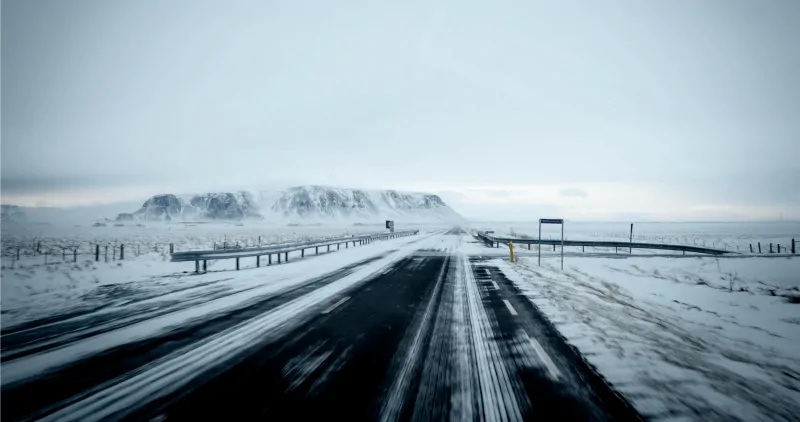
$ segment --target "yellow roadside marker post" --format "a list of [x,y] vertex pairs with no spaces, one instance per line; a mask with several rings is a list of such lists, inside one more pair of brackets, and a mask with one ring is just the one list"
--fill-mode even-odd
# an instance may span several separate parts
[[510,261],[511,263],[515,262],[514,255],[513,244],[514,243],[510,241],[509,243]]

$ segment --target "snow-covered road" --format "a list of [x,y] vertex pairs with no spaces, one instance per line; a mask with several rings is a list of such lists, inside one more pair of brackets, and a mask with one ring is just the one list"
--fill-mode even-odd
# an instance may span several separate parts
[[295,263],[233,274],[227,272],[196,276],[194,285],[170,293],[3,333],[3,417],[7,420],[152,420],[310,419],[381,420],[448,418],[460,420],[519,420],[528,418],[597,420],[638,419],[638,414],[604,383],[509,280],[478,256],[483,249],[468,234],[457,230],[393,240]]

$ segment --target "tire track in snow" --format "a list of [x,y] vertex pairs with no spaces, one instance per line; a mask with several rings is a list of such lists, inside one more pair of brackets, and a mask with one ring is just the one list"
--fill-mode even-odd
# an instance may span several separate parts
[[97,388],[104,383],[165,356],[183,347],[189,347],[196,342],[239,324],[321,287],[347,276],[360,267],[374,262],[383,256],[378,256],[355,263],[322,277],[315,278],[279,291],[249,300],[242,305],[173,328],[165,332],[142,339],[133,341],[100,353],[82,358],[55,369],[55,372],[43,377],[25,379],[17,385],[3,385],[3,397],[6,401],[3,414],[11,420],[23,415],[34,414],[39,409],[46,408],[75,396]]
[[403,259],[411,251],[401,250],[355,272],[278,307],[260,316],[225,331],[206,338],[186,348],[178,350],[163,358],[148,364],[124,378],[113,380],[75,402],[49,415],[41,420],[78,421],[102,420],[108,418],[121,418],[140,407],[177,391],[214,368],[244,353],[258,342],[278,338],[288,331],[307,322],[309,311],[315,310],[325,304],[338,293],[353,286]]

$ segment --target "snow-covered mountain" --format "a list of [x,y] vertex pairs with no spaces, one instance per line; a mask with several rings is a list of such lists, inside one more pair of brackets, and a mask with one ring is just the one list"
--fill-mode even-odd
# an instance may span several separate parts
[[287,219],[312,219],[316,220],[339,219],[350,220],[403,218],[423,221],[434,220],[464,220],[461,216],[446,204],[436,195],[421,193],[408,193],[391,190],[379,191],[370,191],[354,189],[344,189],[319,186],[300,186],[287,189],[283,193],[271,207],[272,213]]
[[250,193],[240,191],[236,192],[208,193],[189,196],[188,198],[183,198],[173,194],[158,194],[146,200],[140,209],[132,213],[122,213],[117,216],[116,221],[133,221],[137,220],[160,221],[213,220],[239,220],[249,218],[261,218],[257,206]]
[[3,223],[16,222],[22,222],[27,220],[27,216],[23,208],[15,205],[8,205],[4,204],[0,206],[0,217]]
[[462,217],[434,194],[400,192],[392,190],[372,191],[315,186],[298,186],[279,191],[260,191],[255,194],[244,191],[186,195],[162,194],[151,197],[136,212],[119,214],[116,220],[121,221],[145,220],[152,221],[230,220],[253,219],[296,222],[340,220],[349,221],[371,221],[387,219],[400,219],[408,221],[463,221]]

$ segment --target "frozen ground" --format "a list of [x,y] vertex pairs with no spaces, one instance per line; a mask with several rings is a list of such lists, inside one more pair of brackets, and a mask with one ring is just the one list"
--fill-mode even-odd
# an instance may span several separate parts
[[800,303],[800,258],[772,258],[630,257],[613,259],[592,257],[567,257],[564,271],[559,270],[557,259],[549,255],[539,268],[534,257],[522,256],[515,265],[499,258],[493,261],[555,325],[568,341],[647,417],[660,420],[796,420],[800,412]]
[[[24,322],[64,314],[117,306],[147,298],[184,290],[202,282],[202,277],[192,276],[193,263],[170,263],[168,249],[162,246],[158,252],[148,250],[137,257],[129,248],[124,261],[105,260],[102,252],[100,262],[95,262],[92,256],[81,256],[77,263],[66,262],[44,265],[42,256],[38,255],[17,261],[13,257],[3,256],[0,278],[0,321],[4,330]],[[381,231],[379,226],[352,226],[270,227],[260,226],[208,225],[180,229],[164,224],[146,228],[126,227],[120,242],[146,241],[164,245],[175,241],[177,250],[209,248],[214,239],[226,237],[243,240],[258,237],[257,233],[262,233],[262,243],[295,241]],[[70,236],[72,240],[105,239],[100,235],[116,232],[95,231],[90,228],[61,228],[48,237],[13,238],[7,239],[4,232],[3,243],[36,238],[47,244],[54,244]],[[234,260],[210,261],[208,270],[212,273],[236,268]],[[242,260],[242,269],[255,266],[255,258]],[[300,256],[297,252],[290,254],[290,260]],[[307,263],[294,268],[302,272]],[[68,253],[67,262],[72,259]]]
[[[109,247],[109,261],[118,258],[120,245],[125,245],[125,260],[132,260],[151,252],[165,252],[172,243],[175,251],[202,249],[211,249],[215,246],[251,246],[260,244],[286,243],[328,237],[376,232],[384,229],[380,224],[370,226],[346,224],[296,226],[245,223],[240,225],[232,223],[204,223],[188,224],[146,223],[140,227],[132,223],[121,226],[110,225],[103,227],[23,224],[2,225],[2,249],[4,266],[18,265],[34,266],[73,260],[72,249],[78,248],[78,261],[94,260],[95,245],[100,245],[101,260],[105,261],[105,247]],[[18,248],[20,257],[19,262],[15,262]],[[397,230],[403,230],[402,224],[397,224]]]
[[[634,223],[634,241],[691,245],[718,248],[740,252],[748,252],[752,243],[755,252],[760,241],[764,254],[768,252],[769,243],[773,243],[775,252],[779,243],[783,252],[789,248],[793,238],[800,241],[800,222],[791,222],[683,223],[661,222],[663,223]],[[566,221],[564,229],[566,239],[625,241],[630,238],[630,223],[614,223],[578,222]],[[525,236],[534,237],[538,236],[538,224],[534,221],[526,222],[479,222],[470,224],[472,228],[493,230],[499,235]],[[561,234],[559,225],[543,225],[542,234],[543,239],[559,239]]]

